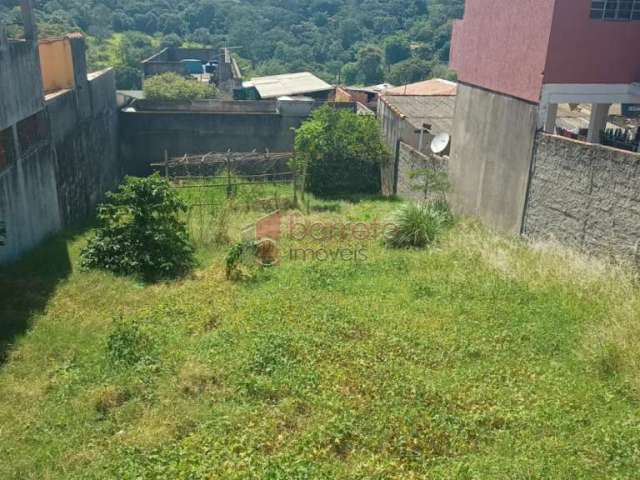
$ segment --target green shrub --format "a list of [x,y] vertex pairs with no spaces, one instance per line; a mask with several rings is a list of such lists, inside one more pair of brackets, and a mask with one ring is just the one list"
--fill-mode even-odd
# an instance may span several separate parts
[[258,248],[258,242],[251,240],[244,240],[233,245],[229,250],[225,259],[226,267],[226,279],[237,279],[242,277],[245,273],[242,268],[250,264],[255,264],[256,256]]
[[381,163],[389,160],[389,154],[381,136],[379,127],[374,117],[358,115],[350,111],[336,109],[326,106],[315,111],[310,118],[296,131],[295,146],[296,157],[293,165],[306,180],[306,188],[313,194],[323,196],[351,194],[376,194],[380,192],[381,184],[380,177]]
[[437,237],[452,221],[452,217],[446,202],[442,201],[427,203],[409,203],[402,206],[393,216],[393,222],[396,226],[388,233],[385,239],[387,246],[394,248],[423,248],[434,242]]
[[175,277],[191,269],[194,263],[194,251],[187,233],[186,226],[179,218],[179,214],[187,208],[167,182],[157,175],[146,178],[127,177],[117,192],[108,194],[106,202],[98,208],[99,227],[81,254],[83,266],[87,268],[97,268],[127,275],[138,275],[147,280]]
[[186,102],[217,97],[217,91],[215,87],[201,82],[195,79],[189,79],[172,72],[157,75],[145,80],[144,85],[145,98],[149,100],[158,101],[181,102]]
[[137,322],[120,318],[114,321],[113,329],[107,340],[107,359],[112,366],[129,367],[141,363],[149,363],[152,359],[153,343],[151,337],[143,331]]

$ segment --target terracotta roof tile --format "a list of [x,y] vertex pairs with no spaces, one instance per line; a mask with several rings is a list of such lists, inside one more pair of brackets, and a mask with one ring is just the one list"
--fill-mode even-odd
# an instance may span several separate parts
[[405,95],[414,96],[455,96],[457,93],[457,85],[456,83],[441,79],[433,79],[425,81],[402,86],[388,89],[382,93],[386,96],[401,96]]

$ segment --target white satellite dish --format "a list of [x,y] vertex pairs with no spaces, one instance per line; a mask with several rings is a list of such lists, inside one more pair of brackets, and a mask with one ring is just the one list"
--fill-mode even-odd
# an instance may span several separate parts
[[450,135],[446,133],[441,133],[434,137],[431,143],[431,149],[434,154],[441,155],[448,155],[450,149],[451,139]]

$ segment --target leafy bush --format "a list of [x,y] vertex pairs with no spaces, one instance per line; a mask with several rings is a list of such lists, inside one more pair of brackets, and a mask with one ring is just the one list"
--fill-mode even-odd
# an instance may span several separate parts
[[305,177],[307,189],[316,195],[369,194],[379,193],[381,185],[380,180],[380,164],[389,158],[389,154],[382,140],[378,125],[374,117],[362,116],[346,110],[339,110],[326,106],[315,111],[312,115],[296,132],[295,147],[296,155],[294,167]]
[[147,279],[167,278],[177,276],[189,270],[194,265],[194,251],[187,233],[186,226],[179,218],[180,212],[186,211],[186,206],[167,182],[157,175],[146,178],[127,177],[117,192],[108,194],[106,202],[98,208],[99,227],[81,254],[83,267],[98,268],[126,275],[135,274]]
[[394,215],[393,221],[395,228],[390,231],[385,239],[386,244],[393,248],[424,248],[433,242],[437,237],[452,221],[452,216],[449,210],[447,203],[443,201],[428,203],[409,203],[401,207]]
[[209,98],[213,98],[217,96],[217,91],[215,87],[193,79],[184,78],[178,74],[170,72],[154,76],[144,81],[144,90],[146,99],[158,101],[181,102],[187,102]]

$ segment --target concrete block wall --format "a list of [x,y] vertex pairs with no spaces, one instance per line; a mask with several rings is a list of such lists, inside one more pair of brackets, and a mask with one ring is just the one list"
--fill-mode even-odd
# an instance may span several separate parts
[[398,145],[401,140],[407,141],[413,135],[413,130],[403,116],[389,107],[384,101],[378,100],[378,111],[377,115],[383,138],[391,154],[389,161],[383,164],[381,168],[382,188],[382,194],[388,196],[396,194],[396,165],[398,157]]
[[540,238],[552,237],[564,243],[598,254],[614,254],[638,259],[640,246],[640,154],[580,142],[539,132],[536,137],[531,182],[527,199],[523,231],[530,236]]
[[112,71],[106,71],[85,84],[85,92],[70,91],[51,98],[41,113],[47,119],[49,134],[37,144],[29,146],[28,150],[22,149],[15,162],[0,172],[0,217],[6,224],[7,237],[5,246],[0,247],[0,264],[11,262],[52,234],[64,227],[84,220],[92,214],[97,203],[102,199],[105,192],[116,187],[123,176],[118,157],[118,119],[115,96],[115,78]]
[[71,225],[79,222],[93,214],[94,208],[103,198],[106,192],[116,188],[123,175],[118,156],[118,116],[115,94],[115,74],[109,69],[85,84],[86,92],[79,96],[76,91],[67,92],[48,103],[47,108],[54,127],[52,136],[57,166],[56,176],[58,197],[63,225]]
[[236,152],[264,151],[268,149],[273,152],[288,152],[293,150],[295,134],[294,129],[299,127],[308,116],[282,115],[278,113],[227,112],[143,111],[141,112],[120,112],[120,140],[121,156],[126,173],[130,175],[142,176],[150,174],[153,170],[149,165],[163,161],[165,149],[170,157],[211,152],[225,152],[229,149]]
[[233,113],[277,113],[277,100],[267,100],[253,101],[249,100],[237,101],[233,101],[214,99],[198,100],[190,102],[168,102],[152,100],[136,100],[133,106],[137,111],[183,112]]
[[38,46],[35,42],[25,41],[9,41],[0,31],[0,131],[44,109],[42,81],[39,66]]
[[55,155],[49,142],[30,151],[27,155],[19,159],[9,168],[0,172],[0,218],[6,223],[6,241],[4,246],[0,246],[0,265],[16,259],[24,252],[34,247],[47,236],[59,230],[63,226],[57,196]]
[[435,172],[439,172],[448,173],[448,158],[435,155],[427,155],[420,152],[410,145],[400,142],[398,152],[397,175],[396,173],[397,183],[396,190],[398,196],[409,199],[418,200],[424,200],[424,193],[421,191],[416,191],[413,187],[421,182],[419,178],[412,178],[411,174],[417,170],[429,169]]

